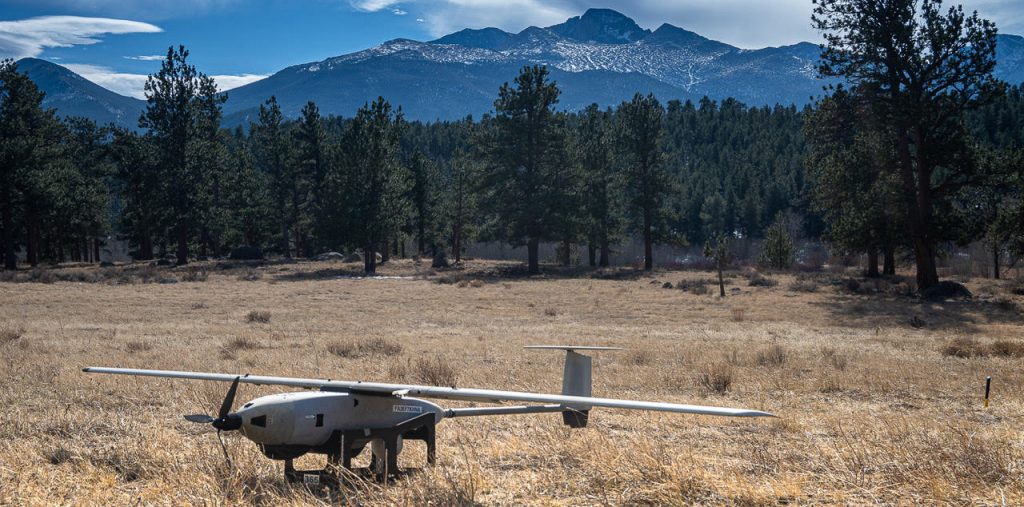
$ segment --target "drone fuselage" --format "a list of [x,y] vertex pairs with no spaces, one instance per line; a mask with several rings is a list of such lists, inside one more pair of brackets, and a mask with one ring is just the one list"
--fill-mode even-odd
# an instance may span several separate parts
[[328,444],[335,432],[370,428],[391,428],[411,419],[427,414],[433,414],[435,424],[443,418],[444,411],[440,406],[422,399],[367,395],[344,392],[291,392],[260,397],[245,404],[234,414],[241,418],[241,431],[244,436],[256,443],[268,458],[283,460],[296,458],[309,452],[329,452]]

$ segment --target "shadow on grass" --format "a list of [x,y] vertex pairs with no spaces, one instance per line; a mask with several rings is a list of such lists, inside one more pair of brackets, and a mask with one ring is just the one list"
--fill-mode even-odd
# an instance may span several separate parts
[[985,324],[1024,324],[1024,318],[1015,310],[1002,308],[992,302],[980,300],[952,300],[941,302],[932,302],[909,296],[896,296],[889,294],[862,295],[858,294],[836,294],[810,304],[821,308],[834,319],[834,323],[841,326],[867,328],[884,327],[900,327],[912,331],[918,326],[930,329],[977,331],[979,326]]

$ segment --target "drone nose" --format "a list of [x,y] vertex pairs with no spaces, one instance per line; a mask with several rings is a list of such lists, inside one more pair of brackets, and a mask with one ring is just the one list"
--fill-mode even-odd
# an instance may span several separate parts
[[242,417],[235,413],[230,413],[223,417],[215,419],[211,424],[215,429],[228,431],[233,430],[238,430],[242,425]]

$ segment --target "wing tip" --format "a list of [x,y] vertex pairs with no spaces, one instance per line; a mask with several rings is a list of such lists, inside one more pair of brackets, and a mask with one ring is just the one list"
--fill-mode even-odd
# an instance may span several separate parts
[[85,367],[81,368],[82,373],[83,372],[85,372],[87,373],[91,371],[91,367]]

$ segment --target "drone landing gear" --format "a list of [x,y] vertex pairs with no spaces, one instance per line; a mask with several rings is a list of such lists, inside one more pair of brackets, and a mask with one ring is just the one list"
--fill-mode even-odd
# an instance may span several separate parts
[[[404,472],[398,468],[399,440],[420,440],[426,443],[427,451],[427,465],[436,464],[435,416],[431,412],[411,419],[393,427],[381,428],[368,428],[353,430],[336,430],[326,444],[315,449],[314,452],[326,454],[328,463],[326,469],[306,471],[296,470],[292,459],[285,459],[285,478],[290,482],[301,482],[308,485],[333,484],[342,485],[346,478],[354,476],[369,477],[381,482],[399,476]],[[357,457],[368,444],[377,439],[383,442],[383,456],[372,454],[369,469],[353,469],[351,465],[352,458]]]

